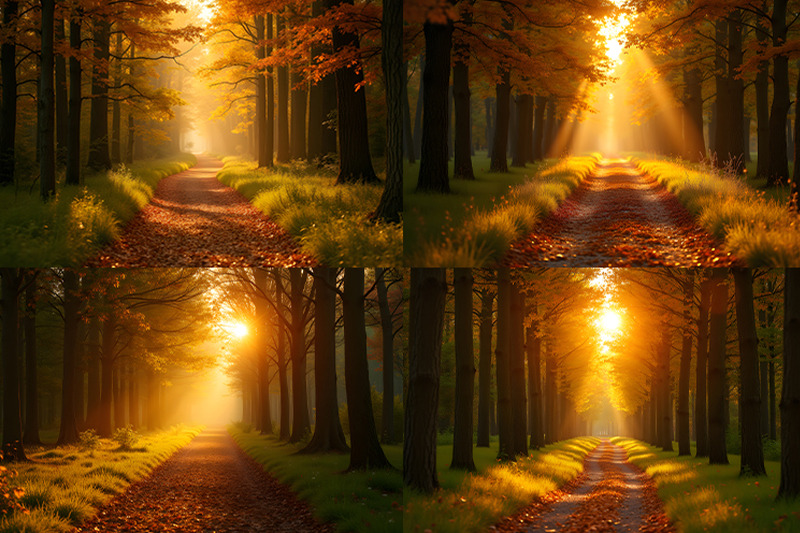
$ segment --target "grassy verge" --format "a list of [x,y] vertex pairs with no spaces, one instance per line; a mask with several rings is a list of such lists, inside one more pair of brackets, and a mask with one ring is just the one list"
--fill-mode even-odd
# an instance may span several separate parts
[[448,470],[452,449],[452,445],[438,445],[437,465],[441,489],[433,497],[407,490],[405,495],[404,530],[409,532],[428,530],[439,532],[474,532],[483,531],[503,517],[513,513],[521,507],[575,478],[583,471],[583,459],[599,442],[599,438],[583,437],[560,442],[543,448],[514,463],[498,463],[496,459],[498,450],[497,441],[493,441],[490,448],[475,448],[474,453],[477,472],[473,474]]
[[58,185],[56,197],[46,203],[40,200],[38,188],[28,189],[0,188],[0,252],[0,264],[7,266],[75,266],[84,262],[100,247],[117,237],[123,224],[150,201],[159,179],[192,167],[197,161],[192,154],[181,154],[171,158],[139,162],[129,167],[118,167],[111,171],[86,176],[84,185],[77,186]]
[[145,476],[156,466],[164,461],[198,434],[201,428],[188,428],[179,426],[169,430],[143,436],[130,451],[120,450],[117,443],[107,439],[101,439],[94,450],[75,446],[31,450],[28,455],[32,462],[13,465],[18,475],[9,480],[9,486],[23,488],[19,502],[25,507],[24,511],[18,510],[0,521],[0,533],[20,532],[37,533],[67,531],[96,513],[96,508],[124,489],[131,483]]
[[688,456],[677,457],[674,452],[665,452],[636,440],[617,437],[611,440],[625,448],[631,461],[652,476],[658,488],[659,496],[664,500],[666,513],[678,526],[679,530],[688,533],[712,530],[733,533],[781,531],[800,531],[800,513],[797,503],[775,502],[779,479],[780,464],[775,461],[765,461],[768,477],[739,477],[740,459],[738,455],[728,454],[730,465],[709,465],[707,459],[698,459]]
[[[300,446],[288,445],[271,436],[265,436],[238,426],[230,426],[229,431],[240,447],[280,481],[290,486],[300,498],[308,502],[315,514],[321,521],[334,523],[339,532],[374,532],[392,533],[401,531],[403,520],[401,509],[402,501],[402,476],[400,470],[344,473],[349,461],[349,456],[340,454],[310,455],[295,455]],[[397,468],[401,468],[402,446],[384,446],[384,450],[390,462]]]
[[414,193],[420,165],[406,165],[404,184],[404,206],[407,231],[405,240],[406,254],[415,266],[485,266],[499,259],[513,241],[530,231],[541,218],[555,209],[593,169],[598,161],[596,156],[574,157],[558,160],[549,160],[529,168],[511,168],[509,173],[488,173],[489,158],[479,156],[472,159],[476,178],[472,181],[450,180],[452,194],[444,195]]
[[403,224],[374,224],[367,219],[368,211],[377,206],[383,189],[382,185],[334,185],[335,174],[332,170],[299,163],[277,166],[274,170],[258,169],[255,162],[233,157],[224,158],[225,166],[217,177],[221,182],[239,191],[264,213],[272,218],[289,233],[299,239],[302,249],[324,264],[335,266],[363,267],[368,266],[398,266],[402,265]]
[[784,266],[800,264],[800,217],[790,209],[785,200],[786,194],[773,192],[771,197],[766,197],[763,191],[755,190],[745,182],[733,176],[727,176],[710,167],[702,168],[694,165],[662,160],[637,160],[638,166],[668,188],[697,219],[700,225],[725,244],[726,249],[751,266]]

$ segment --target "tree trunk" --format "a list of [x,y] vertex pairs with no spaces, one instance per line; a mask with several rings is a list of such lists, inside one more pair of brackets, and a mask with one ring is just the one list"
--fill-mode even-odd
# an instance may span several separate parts
[[511,293],[509,320],[510,337],[509,346],[509,359],[512,414],[512,448],[515,456],[526,456],[528,451],[527,405],[526,388],[525,355],[524,343],[525,337],[524,325],[525,313],[525,298],[517,285],[511,284]]
[[403,140],[404,150],[404,154],[412,165],[416,162],[416,152],[411,122],[410,105],[408,95],[408,82],[407,78],[408,64],[406,61],[403,66],[402,80],[403,80],[402,90],[403,122],[403,129],[404,135]]
[[544,119],[548,101],[547,97],[537,95],[535,98],[535,106],[533,132],[533,137],[532,156],[534,161],[539,161],[544,158],[543,143],[545,130]]
[[505,460],[514,459],[511,385],[511,359],[509,351],[511,347],[511,319],[510,315],[511,305],[511,291],[510,272],[508,268],[500,268],[497,274],[497,339],[495,352],[497,372],[496,384],[497,388],[497,402],[499,441],[498,459]]
[[81,163],[81,147],[80,136],[82,96],[81,92],[82,70],[79,54],[81,46],[81,32],[80,11],[75,11],[70,21],[70,44],[72,54],[69,59],[69,100],[68,123],[67,152],[67,163],[65,180],[67,185],[76,185],[80,183]]
[[725,357],[726,319],[728,298],[727,283],[727,269],[718,268],[712,270],[711,281],[712,285],[711,294],[708,364],[708,408],[709,430],[709,456],[710,464],[728,464],[726,447],[724,414],[725,406]]
[[4,461],[27,461],[24,449],[21,418],[20,385],[20,375],[18,365],[18,335],[19,295],[23,277],[20,269],[2,268],[0,274],[2,285],[1,303],[2,307],[2,337],[1,344],[2,370],[1,374],[3,389],[3,411],[2,456]]
[[128,398],[128,420],[130,425],[135,429],[140,428],[141,424],[139,413],[139,374],[134,363],[129,369]]
[[304,82],[300,71],[300,65],[294,64],[291,69],[291,131],[290,150],[292,159],[304,159],[307,157],[306,145],[306,113],[308,98],[307,82]]
[[[102,327],[102,340],[100,354],[101,371],[100,376],[100,393],[99,416],[97,430],[100,436],[110,437],[112,432],[111,418],[113,397],[112,383],[113,385],[114,349],[116,333],[116,318],[110,315],[105,317]],[[150,418],[158,416],[157,408],[154,413],[151,406]],[[148,429],[155,429],[160,424],[152,423]]]
[[678,442],[679,450],[678,455],[690,455],[690,421],[689,394],[691,367],[692,338],[691,321],[694,291],[694,271],[690,269],[684,273],[685,278],[683,282],[683,333],[679,377],[678,420]]
[[448,95],[453,26],[453,22],[448,18],[445,24],[434,24],[429,21],[424,24],[424,29],[426,48],[425,55],[426,59],[421,83],[424,88],[422,138],[419,174],[416,191],[444,193],[450,192],[448,176],[447,129]]
[[77,332],[81,302],[78,294],[79,288],[79,280],[78,275],[74,270],[66,269],[63,274],[64,304],[64,317],[62,399],[61,420],[60,430],[57,445],[61,446],[77,442],[78,434],[75,413],[75,384],[77,356]]
[[689,161],[700,162],[705,156],[706,152],[703,131],[702,75],[699,68],[684,69],[684,81],[685,85],[684,98],[685,117],[683,130],[685,147],[684,155]]
[[402,45],[402,0],[389,0],[384,2],[382,32],[382,61],[386,90],[386,98],[387,116],[386,120],[387,138],[386,165],[386,179],[380,202],[372,216],[373,219],[395,223],[399,223],[403,209],[403,192],[402,188],[403,172],[402,164],[403,150],[403,89],[406,84]]
[[[772,186],[787,180],[788,164],[786,132],[787,115],[790,103],[788,55],[774,55],[773,62],[773,97],[769,125],[769,158],[767,174],[767,185]],[[772,23],[772,38],[774,47],[780,47],[785,44],[787,36],[786,14],[787,10],[787,0],[775,0],[773,4]]]
[[393,341],[394,334],[392,317],[388,299],[388,293],[384,277],[385,269],[376,269],[375,273],[377,280],[376,287],[380,316],[382,351],[382,367],[383,389],[381,441],[385,444],[395,443],[394,428],[394,345]]
[[[276,160],[283,163],[288,162],[290,158],[289,133],[289,78],[288,67],[280,64],[277,68],[277,147]],[[285,23],[282,16],[276,14],[276,37],[280,39],[285,37]]]
[[[454,179],[475,180],[471,158],[471,125],[470,116],[471,112],[470,99],[469,74],[470,50],[469,44],[462,40],[458,40],[455,45],[455,62],[453,68],[453,93],[455,113],[454,122]],[[468,7],[462,15],[462,23],[468,27],[472,25],[472,11]]]
[[660,387],[658,400],[659,420],[658,431],[659,445],[663,451],[673,451],[672,436],[671,428],[672,424],[671,378],[670,375],[670,357],[671,345],[668,324],[663,326],[661,345],[659,348],[660,366],[659,379]]
[[25,291],[25,305],[23,317],[23,322],[25,342],[25,359],[26,399],[24,439],[23,441],[26,446],[41,444],[39,433],[39,424],[37,350],[36,326],[37,304],[37,286],[36,273],[31,273],[32,277]]
[[[277,358],[280,400],[280,418],[279,439],[283,441],[289,439],[290,433],[290,404],[287,374],[286,349],[286,333],[285,329],[282,325],[278,327]],[[283,314],[283,281],[281,277],[281,271],[278,269],[273,269],[273,277],[276,287],[275,292],[276,308]]]
[[336,269],[325,267],[314,267],[314,363],[316,414],[314,433],[308,445],[302,449],[299,453],[322,453],[334,451],[343,453],[349,451],[339,417],[337,396],[336,361],[336,336],[335,332],[336,312]]
[[496,84],[496,119],[492,150],[492,154],[490,166],[490,171],[495,172],[508,172],[507,154],[510,107],[510,71],[507,69],[502,69],[500,73],[500,82]]
[[444,269],[428,269],[412,268],[410,275],[409,366],[403,451],[403,479],[407,487],[431,494],[439,485],[436,467],[437,411],[439,396],[440,361],[446,290]]
[[[112,103],[111,151],[111,157],[112,163],[117,164],[121,163],[121,103],[119,99],[115,98]],[[122,83],[122,69],[121,60],[117,60],[114,70],[115,72],[114,86],[119,87]],[[116,42],[115,53],[121,56],[122,52],[123,37],[122,33],[117,33]]]
[[743,60],[742,37],[742,11],[736,8],[729,15],[728,49],[729,53],[728,66],[729,110],[730,129],[729,138],[730,146],[729,155],[730,167],[737,174],[742,174],[745,167],[744,140],[743,134],[739,133],[744,131],[744,80],[737,77]]
[[549,340],[545,360],[545,405],[544,409],[545,415],[545,428],[544,445],[555,443],[558,439],[557,432],[556,400],[557,392],[557,360],[552,345],[552,340]]
[[696,442],[696,457],[708,457],[708,452],[707,390],[706,392],[707,376],[708,332],[709,310],[712,284],[705,273],[701,273],[699,309],[697,323],[697,354],[695,382],[697,387],[695,406]]
[[[59,165],[65,165],[67,153],[68,135],[68,103],[67,80],[66,60],[63,54],[59,54],[55,56],[55,90],[56,112],[56,151],[57,161]],[[65,23],[63,14],[55,24],[55,37],[60,46],[65,46],[66,42]]]
[[759,359],[753,296],[752,275],[750,268],[734,267],[733,272],[735,288],[737,330],[739,342],[741,389],[740,387],[741,433],[741,457],[740,476],[753,476],[766,475],[761,436],[761,424],[760,415],[761,399],[759,387]]
[[110,52],[110,24],[106,18],[97,18],[95,22],[93,35],[94,45],[94,64],[92,74],[92,89],[89,144],[89,154],[86,166],[96,170],[109,169],[111,165],[109,150],[108,119],[108,92],[107,71]]
[[269,323],[266,297],[268,293],[267,282],[267,271],[256,267],[253,271],[253,279],[257,289],[254,299],[256,315],[255,354],[257,361],[259,419],[256,424],[262,434],[272,435],[272,424],[270,404],[269,358],[268,351],[269,339],[272,331]]
[[454,290],[455,296],[454,312],[455,330],[454,334],[456,367],[455,388],[455,410],[453,444],[451,469],[475,470],[473,455],[473,412],[474,378],[475,370],[474,365],[472,311],[473,304],[472,300],[473,280],[471,268],[456,268],[454,272]]
[[41,0],[41,43],[39,93],[37,98],[38,114],[38,121],[40,189],[41,196],[45,201],[55,194],[55,148],[54,127],[55,111],[54,80],[54,30],[55,0]]
[[[538,319],[534,317],[534,321],[527,329],[527,337],[526,344],[528,371],[529,401],[528,405],[530,438],[530,448],[538,450],[543,445],[542,408],[541,367],[541,340],[537,333]],[[537,306],[534,302],[528,312],[538,318]]]
[[[129,110],[128,114],[127,135],[126,160],[124,161],[128,164],[132,164],[135,157],[135,152],[138,148],[136,142],[137,132],[133,110]],[[136,52],[135,45],[132,41],[130,45],[130,60],[129,74],[131,79],[135,79],[136,73],[135,64]]]
[[531,152],[532,148],[533,95],[527,94],[522,94],[517,97],[517,129],[515,133],[518,140],[516,146],[512,159],[512,166],[519,167],[524,167],[527,162],[533,162],[533,157]]
[[[263,71],[258,70],[254,72],[255,78],[255,112],[257,155],[257,159],[259,168],[272,167],[272,154],[269,150],[268,141],[266,78]],[[263,14],[258,14],[254,16],[254,22],[256,37],[255,52],[256,60],[261,62],[266,56],[266,52],[264,44],[265,34],[265,18]]]
[[785,275],[784,310],[783,359],[783,381],[780,405],[781,419],[781,477],[777,496],[778,500],[796,500],[800,495],[800,389],[797,385],[800,381],[800,269],[787,267]]
[[718,19],[715,23],[715,47],[714,74],[716,94],[715,104],[716,114],[713,122],[714,130],[714,141],[712,148],[714,164],[722,169],[729,160],[731,145],[730,141],[731,131],[730,115],[728,111],[731,107],[730,81],[727,75],[727,59],[725,55],[725,44],[727,40],[729,23],[724,19]]
[[554,153],[554,144],[557,131],[556,122],[557,124],[557,105],[555,96],[549,96],[547,102],[545,128],[543,147],[543,157],[554,157],[558,155]]
[[[798,185],[798,180],[800,180],[800,105],[796,97],[795,104],[794,139],[793,147],[794,151],[794,156],[793,160],[794,164],[793,169],[793,176],[791,192],[793,196],[795,209],[798,210],[798,202],[800,199],[800,185]],[[800,95],[800,72],[798,76],[796,95]]]
[[[2,77],[2,97],[0,104],[0,185],[14,184],[15,172],[15,142],[17,110],[17,81],[16,58],[16,42],[12,39],[4,39],[0,48],[0,73]],[[9,31],[9,36],[15,33],[19,2],[11,0],[4,3],[2,29]]]
[[294,268],[289,270],[290,274],[291,339],[292,387],[292,429],[289,443],[300,442],[310,430],[310,422],[309,418],[306,376],[306,361],[307,355],[305,347],[305,324],[303,308],[305,278],[300,269]]
[[479,329],[479,368],[477,432],[477,447],[489,447],[490,443],[491,391],[491,381],[492,359],[491,360],[493,305],[494,294],[484,286],[481,290],[481,305]]

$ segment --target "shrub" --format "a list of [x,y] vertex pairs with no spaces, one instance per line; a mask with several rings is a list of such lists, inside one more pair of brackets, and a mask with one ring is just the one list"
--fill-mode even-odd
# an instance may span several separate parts
[[[12,485],[12,480],[17,476],[16,472],[0,465],[0,517],[5,517],[16,512],[28,512],[22,504],[22,500],[25,495],[24,489]],[[2,458],[2,454],[0,454],[0,459]]]
[[81,448],[88,450],[94,450],[99,448],[101,444],[100,437],[94,429],[89,429],[84,431],[79,434],[79,441]]
[[138,441],[139,439],[139,435],[130,424],[125,427],[116,429],[113,435],[112,439],[119,444],[121,450],[132,450]]

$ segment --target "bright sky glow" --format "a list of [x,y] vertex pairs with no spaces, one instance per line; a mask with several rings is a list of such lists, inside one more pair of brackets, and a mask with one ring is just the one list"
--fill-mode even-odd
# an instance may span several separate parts
[[248,335],[249,331],[247,325],[243,323],[239,322],[223,322],[218,325],[224,333],[236,339],[240,339]]
[[[598,32],[599,36],[603,39],[606,49],[606,55],[611,65],[612,71],[621,64],[621,56],[625,48],[624,35],[631,22],[629,15],[625,13],[621,13],[615,16],[608,16],[603,18],[600,22]],[[622,5],[622,0],[613,0],[613,3],[619,7]]]
[[609,336],[614,336],[618,332],[621,325],[621,318],[618,312],[612,309],[605,309],[599,317],[598,323],[602,332]]

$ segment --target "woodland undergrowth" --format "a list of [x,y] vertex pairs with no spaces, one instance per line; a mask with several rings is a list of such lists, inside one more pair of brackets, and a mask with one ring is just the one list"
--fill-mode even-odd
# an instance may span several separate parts
[[180,154],[171,158],[143,161],[129,166],[119,166],[109,171],[87,175],[82,186],[58,184],[56,196],[47,202],[42,202],[37,185],[0,188],[0,251],[0,264],[7,266],[76,266],[81,264],[101,247],[118,236],[124,224],[149,202],[159,181],[165,177],[185,170],[196,164],[196,157],[190,154]]

